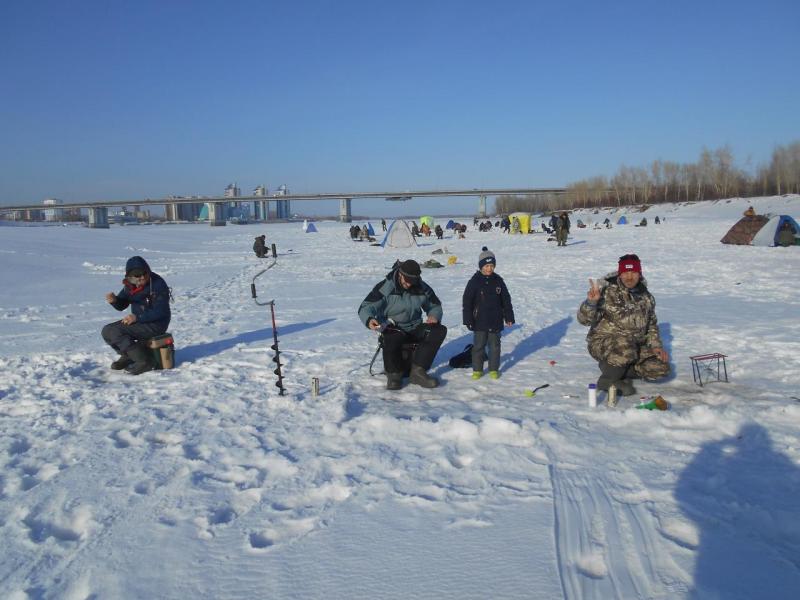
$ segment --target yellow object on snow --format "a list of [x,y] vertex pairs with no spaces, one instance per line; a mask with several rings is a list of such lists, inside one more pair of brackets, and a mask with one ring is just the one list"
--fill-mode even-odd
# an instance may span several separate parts
[[520,228],[519,233],[524,234],[528,234],[530,229],[531,219],[531,215],[528,213],[520,212],[516,212],[509,215],[510,220],[516,217],[520,224]]
[[456,264],[457,260],[457,257],[454,255],[452,255],[448,257],[448,265],[452,265]]

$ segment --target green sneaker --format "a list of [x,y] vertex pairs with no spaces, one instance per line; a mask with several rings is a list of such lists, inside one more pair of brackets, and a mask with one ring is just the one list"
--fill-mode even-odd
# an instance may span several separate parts
[[499,371],[490,371],[489,374],[490,378],[495,380],[499,378],[500,374],[499,375]]
[[483,372],[481,371],[473,371],[472,375],[472,379],[475,380],[479,379],[483,376]]

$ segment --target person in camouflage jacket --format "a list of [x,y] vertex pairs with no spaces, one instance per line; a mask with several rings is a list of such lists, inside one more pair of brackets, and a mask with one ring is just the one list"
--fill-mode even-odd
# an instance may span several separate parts
[[631,395],[636,393],[631,378],[658,379],[668,375],[670,370],[668,353],[664,349],[660,338],[655,310],[655,300],[647,289],[646,280],[642,277],[640,260],[634,253],[620,257],[617,272],[609,274],[601,283],[590,279],[590,288],[587,297],[578,310],[577,318],[579,323],[591,327],[587,337],[589,354],[600,363],[601,375],[597,383],[598,389],[606,390],[614,384],[621,395]]

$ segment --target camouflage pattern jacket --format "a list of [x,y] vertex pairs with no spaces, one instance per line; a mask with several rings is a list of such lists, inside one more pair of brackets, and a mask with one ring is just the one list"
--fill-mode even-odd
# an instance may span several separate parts
[[655,311],[655,300],[647,289],[646,279],[642,278],[640,282],[633,290],[629,290],[619,281],[616,273],[610,273],[604,280],[600,280],[601,296],[597,304],[592,306],[586,299],[580,306],[577,316],[578,323],[591,327],[587,337],[589,353],[596,360],[608,363],[613,366],[624,366],[639,362],[652,355],[652,351],[662,348]]

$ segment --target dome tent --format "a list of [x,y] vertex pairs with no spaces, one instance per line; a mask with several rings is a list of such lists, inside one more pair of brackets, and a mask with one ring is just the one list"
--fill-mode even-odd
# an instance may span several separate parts
[[800,227],[793,217],[786,215],[776,215],[771,218],[753,237],[751,242],[753,246],[778,246],[778,235],[785,222],[789,223],[790,227],[794,230],[795,240],[800,232]]
[[731,228],[720,241],[725,244],[744,245],[750,245],[755,235],[765,226],[769,219],[763,215],[755,215],[753,216],[744,216],[736,223]]
[[528,234],[530,230],[531,216],[529,213],[521,212],[515,212],[509,215],[509,221],[516,217],[518,219],[520,226],[519,232],[522,234]]
[[374,236],[375,234],[375,232],[371,223],[368,222],[366,226],[367,227],[367,231],[369,236]]
[[317,233],[318,231],[313,222],[309,222],[305,227],[305,233]]
[[402,248],[417,247],[416,241],[405,221],[399,219],[392,222],[389,226],[383,240],[380,245],[385,248]]
[[454,229],[455,225],[455,221],[451,219],[447,222],[445,229]]
[[425,215],[427,216],[422,216],[419,218],[420,228],[423,224],[427,224],[432,231],[435,225],[435,221],[433,217],[429,216]]
[[623,215],[618,219],[617,224],[627,224],[627,219],[625,215]]

